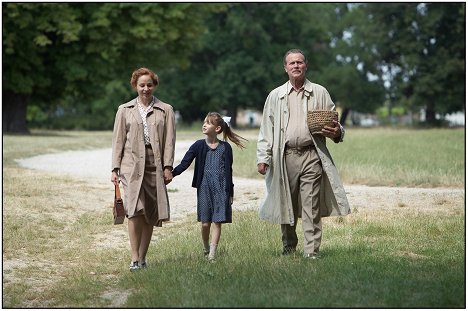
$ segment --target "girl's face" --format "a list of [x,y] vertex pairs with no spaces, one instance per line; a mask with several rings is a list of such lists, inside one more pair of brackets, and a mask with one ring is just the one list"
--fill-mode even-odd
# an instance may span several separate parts
[[221,128],[220,126],[217,126],[209,122],[211,121],[206,118],[205,119],[202,128],[202,133],[206,135],[217,135]]
[[138,95],[141,99],[146,99],[151,98],[153,92],[155,88],[155,86],[152,79],[149,75],[143,75],[138,78],[136,86]]

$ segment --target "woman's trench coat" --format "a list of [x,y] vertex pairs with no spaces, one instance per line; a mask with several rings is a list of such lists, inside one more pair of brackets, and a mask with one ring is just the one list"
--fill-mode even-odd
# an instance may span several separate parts
[[[265,163],[269,165],[265,178],[267,191],[266,196],[260,207],[259,214],[260,218],[275,224],[294,224],[294,217],[290,190],[285,163],[285,135],[289,119],[289,113],[287,101],[287,82],[281,86],[271,91],[265,102],[262,123],[259,134],[257,148],[257,163]],[[346,194],[331,156],[326,146],[326,138],[321,134],[312,136],[323,167],[320,191],[320,210],[322,217],[331,216],[346,215],[350,213],[350,209]],[[335,110],[335,106],[328,92],[324,87],[306,80],[304,87],[304,95],[302,105],[305,116],[308,110]],[[302,215],[300,209],[298,215]]]
[[[143,121],[138,108],[136,98],[120,106],[116,114],[113,132],[112,147],[112,169],[118,168],[124,189],[124,203],[127,214],[132,215],[135,211],[143,179],[145,166],[145,153]],[[170,210],[168,196],[163,173],[164,167],[168,167],[172,170],[174,158],[176,132],[175,131],[175,120],[173,107],[155,98],[153,109],[147,116],[147,122],[150,140],[154,154],[154,161],[156,168],[156,195],[157,197],[158,219],[151,219],[152,224],[156,226],[161,226],[162,221],[166,221],[170,219]]]

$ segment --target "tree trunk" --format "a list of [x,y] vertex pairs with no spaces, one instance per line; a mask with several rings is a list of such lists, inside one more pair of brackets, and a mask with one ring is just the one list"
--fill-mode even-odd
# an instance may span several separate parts
[[434,106],[433,104],[428,104],[426,108],[426,123],[430,125],[434,125],[436,122],[436,115],[435,111]]
[[3,132],[20,133],[29,133],[26,122],[26,118],[27,104],[30,97],[25,95],[15,93],[11,91],[4,91],[2,98],[3,103],[2,118],[2,128]]
[[340,124],[344,126],[348,115],[350,111],[350,109],[348,108],[344,108],[341,115],[340,120],[339,119]]
[[237,110],[238,112],[237,106],[230,106],[227,110],[227,116],[231,117],[230,124],[231,126],[236,127],[237,121]]

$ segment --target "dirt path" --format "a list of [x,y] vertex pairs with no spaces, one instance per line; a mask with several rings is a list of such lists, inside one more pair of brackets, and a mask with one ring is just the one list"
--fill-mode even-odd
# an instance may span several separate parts
[[[359,185],[345,185],[351,207],[355,209],[380,208],[400,208],[404,207],[425,208],[437,208],[463,204],[465,193],[464,189],[454,188],[412,188],[390,187],[370,187]],[[20,166],[44,171],[70,174],[78,178],[91,178],[104,186],[110,183],[111,149],[100,149],[88,151],[70,151],[61,153],[36,156],[31,158],[17,160]],[[168,186],[171,209],[171,219],[175,221],[187,215],[196,211],[196,190],[190,186],[193,174],[193,170],[189,170],[176,177]],[[234,177],[235,191],[233,210],[257,209],[265,191],[264,179],[250,179]],[[192,141],[180,141],[176,143],[175,164],[179,163]]]

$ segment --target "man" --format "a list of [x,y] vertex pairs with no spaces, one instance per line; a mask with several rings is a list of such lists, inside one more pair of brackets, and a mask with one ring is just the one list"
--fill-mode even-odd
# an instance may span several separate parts
[[259,212],[260,218],[275,224],[281,224],[283,255],[288,255],[295,251],[298,243],[296,228],[298,217],[302,217],[304,236],[304,257],[313,259],[318,258],[322,235],[322,226],[321,217],[328,216],[346,215],[350,213],[350,209],[346,194],[326,145],[326,136],[336,143],[343,141],[344,133],[343,127],[336,120],[333,127],[325,127],[320,134],[311,135],[307,125],[307,111],[318,110],[335,110],[335,106],[328,92],[325,88],[306,79],[307,60],[302,50],[294,49],[286,53],[283,60],[285,70],[289,77],[289,81],[270,92],[266,100],[257,145],[257,167],[260,174],[265,175],[267,193]]

